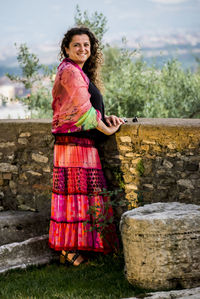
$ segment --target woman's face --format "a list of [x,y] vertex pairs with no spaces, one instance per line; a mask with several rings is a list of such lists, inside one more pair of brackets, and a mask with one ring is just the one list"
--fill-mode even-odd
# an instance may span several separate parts
[[71,60],[72,60],[82,68],[87,59],[89,58],[91,54],[91,50],[90,49],[91,47],[90,40],[87,34],[82,34],[80,35],[74,35],[69,45],[69,48],[66,47],[65,50]]

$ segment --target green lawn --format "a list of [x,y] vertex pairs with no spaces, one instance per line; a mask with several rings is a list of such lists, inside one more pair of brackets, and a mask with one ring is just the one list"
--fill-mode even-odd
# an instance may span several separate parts
[[135,288],[128,283],[123,274],[124,262],[122,256],[115,257],[112,255],[106,255],[106,256],[99,254],[92,259],[88,265],[84,264],[78,267],[60,265],[57,261],[44,266],[38,267],[30,267],[24,270],[13,270],[0,275],[0,299],[23,298],[27,298],[31,299],[40,298],[60,298],[79,299],[86,298],[90,299],[97,298],[101,299],[110,298],[124,298],[131,297],[142,292],[140,290]]

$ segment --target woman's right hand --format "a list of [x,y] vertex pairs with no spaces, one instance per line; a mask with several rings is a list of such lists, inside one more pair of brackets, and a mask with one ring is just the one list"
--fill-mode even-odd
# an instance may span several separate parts
[[115,133],[116,131],[117,133],[117,131],[121,125],[121,123],[119,124],[108,126],[105,125],[103,121],[100,120],[98,123],[98,126],[95,128],[97,129],[106,135],[111,135]]

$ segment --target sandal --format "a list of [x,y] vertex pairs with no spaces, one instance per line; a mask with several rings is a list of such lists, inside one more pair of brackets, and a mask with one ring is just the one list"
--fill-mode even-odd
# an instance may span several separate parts
[[[77,251],[67,251],[65,255],[62,254],[64,253],[61,253],[60,258],[60,263],[63,264],[69,265],[70,264],[75,266],[79,266],[81,264],[87,262],[84,260],[82,261],[77,265],[74,264],[77,259],[80,255],[81,254]],[[71,258],[73,259],[69,259],[68,256],[69,253],[75,253],[73,257]]]

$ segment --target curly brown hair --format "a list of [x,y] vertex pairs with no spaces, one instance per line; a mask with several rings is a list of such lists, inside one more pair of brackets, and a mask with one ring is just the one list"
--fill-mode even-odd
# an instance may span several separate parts
[[95,36],[90,30],[90,29],[86,27],[81,26],[79,27],[74,27],[67,31],[64,35],[64,37],[61,43],[60,58],[61,61],[64,58],[68,57],[68,55],[65,50],[65,46],[67,48],[69,48],[70,41],[71,42],[74,35],[80,35],[85,34],[89,37],[91,46],[91,54],[90,56],[85,63],[83,67],[83,70],[92,82],[102,91],[103,91],[103,85],[102,81],[100,77],[100,68],[103,62],[103,55],[100,48],[100,44],[98,40]]

